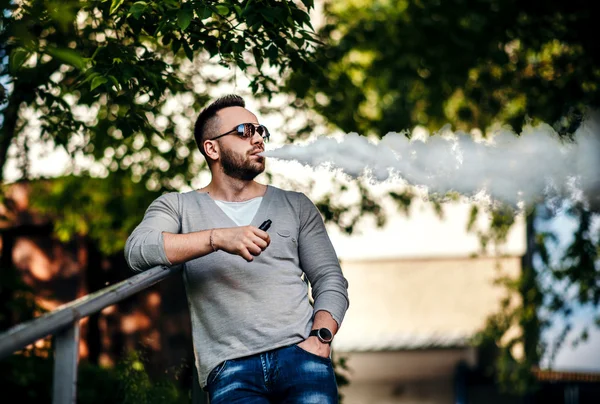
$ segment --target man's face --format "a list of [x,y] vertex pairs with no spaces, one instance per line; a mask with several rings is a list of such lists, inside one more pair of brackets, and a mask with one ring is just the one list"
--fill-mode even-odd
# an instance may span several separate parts
[[[257,132],[251,139],[243,139],[234,132],[217,140],[220,146],[220,160],[224,173],[230,177],[246,181],[252,180],[265,170],[265,158],[255,154],[264,151],[264,142],[261,136]],[[220,110],[217,114],[219,121],[219,133],[214,136],[233,130],[240,123],[250,123],[259,124],[256,116],[244,108],[240,107],[231,107]]]

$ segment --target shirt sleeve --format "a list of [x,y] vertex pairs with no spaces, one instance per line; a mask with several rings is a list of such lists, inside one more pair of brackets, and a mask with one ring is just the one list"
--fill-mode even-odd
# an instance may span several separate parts
[[299,241],[298,245],[300,264],[311,285],[314,302],[314,313],[320,310],[324,310],[330,313],[340,327],[349,305],[348,290],[348,283],[342,272],[337,255],[327,233],[323,220],[319,211],[306,195],[300,193],[300,218]]
[[130,268],[137,273],[160,265],[171,266],[164,249],[163,232],[174,233],[181,233],[181,219],[179,205],[180,194],[173,192],[161,196],[152,202],[146,211],[143,219],[130,235],[127,240],[125,246],[125,258]]

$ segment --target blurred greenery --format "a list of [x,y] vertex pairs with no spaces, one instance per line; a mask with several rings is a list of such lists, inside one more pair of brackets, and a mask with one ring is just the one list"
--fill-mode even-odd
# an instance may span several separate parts
[[54,226],[54,233],[61,242],[68,243],[78,236],[84,236],[92,240],[104,255],[113,255],[123,251],[125,240],[139,222],[147,207],[161,193],[150,191],[143,184],[132,182],[130,178],[120,173],[114,173],[105,178],[82,177],[71,175],[53,179],[39,180],[31,184],[31,209],[42,217],[51,218]]
[[[105,176],[110,172],[126,172],[134,181],[145,183],[151,190],[175,189],[192,180],[205,166],[189,129],[199,110],[210,98],[210,91],[219,85],[235,80],[234,69],[239,69],[249,78],[251,90],[271,97],[277,87],[273,73],[284,75],[291,70],[311,71],[318,68],[309,57],[315,40],[307,11],[313,7],[312,1],[305,0],[301,9],[294,1],[195,1],[163,0],[157,1],[95,0],[82,2],[77,0],[31,0],[20,2],[0,0],[0,84],[6,101],[0,110],[2,125],[0,129],[0,179],[4,178],[8,150],[11,144],[18,147],[20,178],[31,178],[26,151],[41,141],[51,149],[62,146],[73,160],[68,174],[80,174],[88,172],[81,161],[95,162],[98,170],[94,176]],[[222,66],[223,75],[214,76],[215,66]],[[181,104],[174,109],[172,101],[177,99]]]
[[[178,383],[171,378],[152,379],[146,370],[146,363],[141,352],[129,352],[124,354],[114,367],[103,367],[83,361],[78,365],[77,403],[84,404],[117,403],[128,404],[132,403],[141,404],[178,404],[191,403],[190,392],[182,389]],[[51,350],[44,350],[45,354],[28,352],[13,355],[0,362],[0,376],[3,381],[4,393],[12,397],[19,397],[19,402],[24,404],[31,403],[46,403],[52,395],[53,373],[54,363]]]
[[551,123],[563,134],[571,131],[586,108],[599,106],[600,45],[594,36],[596,21],[588,11],[588,2],[580,0],[566,2],[557,0],[540,3],[511,0],[397,1],[359,0],[342,2],[325,1],[325,24],[319,32],[323,45],[317,48],[315,59],[323,68],[320,75],[295,71],[288,83],[291,90],[304,100],[307,106],[319,112],[345,132],[382,136],[391,131],[399,132],[421,124],[433,131],[448,123],[459,129],[468,131],[474,128],[486,129],[495,124],[510,125],[519,133],[526,118]]

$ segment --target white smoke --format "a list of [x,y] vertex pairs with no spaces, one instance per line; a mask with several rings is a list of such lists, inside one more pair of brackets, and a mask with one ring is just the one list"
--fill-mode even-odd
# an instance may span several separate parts
[[432,136],[407,136],[408,132],[390,132],[377,143],[355,133],[349,133],[339,140],[329,137],[320,137],[306,145],[287,145],[262,153],[263,156],[286,160],[294,160],[313,168],[326,167],[337,168],[353,178],[364,177],[380,182],[398,177],[411,185],[425,189],[427,193],[445,194],[450,191],[457,192],[466,197],[484,196],[517,206],[521,203],[529,203],[545,196],[557,196],[585,201],[584,195],[600,195],[600,130],[597,119],[584,121],[574,135],[575,142],[563,141],[552,127],[546,124],[527,125],[519,135],[507,128],[495,130],[486,138],[478,141],[471,135],[461,131],[453,132],[448,125]]

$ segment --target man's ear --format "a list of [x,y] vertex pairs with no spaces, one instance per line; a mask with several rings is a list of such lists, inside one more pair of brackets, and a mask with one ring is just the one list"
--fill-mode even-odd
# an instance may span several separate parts
[[213,160],[217,160],[220,156],[220,152],[218,143],[215,141],[205,141],[203,144],[204,150],[207,156],[208,157]]

